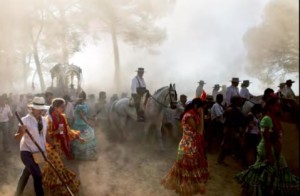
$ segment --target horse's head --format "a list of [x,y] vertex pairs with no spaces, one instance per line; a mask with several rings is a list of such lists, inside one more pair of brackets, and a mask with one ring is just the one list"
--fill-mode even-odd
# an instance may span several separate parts
[[175,84],[172,85],[171,83],[169,87],[169,91],[170,107],[173,109],[175,109],[177,105],[177,94],[175,86]]

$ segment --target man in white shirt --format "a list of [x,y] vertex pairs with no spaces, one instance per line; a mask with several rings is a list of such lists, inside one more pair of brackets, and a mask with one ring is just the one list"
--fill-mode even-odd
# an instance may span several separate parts
[[136,110],[138,118],[137,120],[139,121],[143,121],[145,120],[143,111],[141,110],[140,105],[141,98],[144,94],[149,92],[146,87],[146,84],[143,77],[144,73],[144,68],[138,68],[137,73],[137,75],[132,79],[131,86],[131,93],[132,97],[134,100]]
[[1,96],[0,99],[0,132],[2,132],[3,148],[6,153],[8,153],[10,152],[9,145],[9,123],[11,117],[12,119],[12,114],[10,106],[7,104],[6,103],[6,98],[3,96]]
[[241,85],[240,95],[241,97],[246,99],[247,100],[251,100],[249,99],[253,97],[253,96],[249,91],[247,88],[247,86],[248,88],[250,83],[249,80],[243,80],[243,83]]
[[15,196],[22,195],[24,189],[29,179],[30,175],[32,175],[34,183],[35,194],[39,196],[43,196],[44,194],[42,183],[42,174],[39,166],[35,159],[33,158],[33,154],[40,152],[38,148],[35,144],[25,130],[27,129],[30,134],[31,134],[33,138],[43,151],[44,153],[46,150],[46,144],[47,122],[46,117],[42,117],[43,111],[49,108],[45,105],[45,99],[42,97],[34,97],[31,104],[28,105],[31,111],[26,116],[22,118],[24,125],[22,126],[20,125],[15,137],[18,140],[20,140],[20,151],[21,159],[25,167],[19,179],[16,192],[15,191]]
[[210,110],[211,123],[210,124],[208,134],[207,132],[208,138],[208,151],[211,151],[214,145],[213,146],[214,141],[216,142],[218,146],[220,145],[223,137],[223,128],[224,120],[225,120],[223,116],[224,112],[224,107],[222,104],[223,100],[223,96],[220,92],[216,97],[216,103],[214,103]]
[[282,94],[283,92],[284,97],[288,99],[296,99],[296,97],[292,89],[291,90],[292,84],[296,81],[293,81],[289,79],[289,80],[286,81],[286,84],[284,88]]
[[205,92],[203,88],[206,83],[202,80],[201,80],[197,83],[199,84],[196,89],[196,95],[195,93],[196,97],[200,97],[200,99],[204,91],[205,94]]
[[226,107],[230,105],[231,101],[231,98],[235,96],[240,96],[238,86],[239,82],[239,78],[235,77],[233,79],[232,77],[231,84],[232,82],[231,86],[227,87],[226,91],[225,104]]

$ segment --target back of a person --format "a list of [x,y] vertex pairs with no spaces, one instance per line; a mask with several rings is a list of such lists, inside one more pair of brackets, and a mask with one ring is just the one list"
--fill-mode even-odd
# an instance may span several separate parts
[[74,125],[86,125],[85,121],[82,118],[80,114],[80,112],[85,116],[87,116],[88,112],[88,108],[87,104],[83,103],[79,103],[81,104],[76,104],[74,114]]
[[243,125],[244,119],[245,121],[244,116],[240,109],[238,107],[230,105],[225,112],[225,125],[234,128],[238,128]]

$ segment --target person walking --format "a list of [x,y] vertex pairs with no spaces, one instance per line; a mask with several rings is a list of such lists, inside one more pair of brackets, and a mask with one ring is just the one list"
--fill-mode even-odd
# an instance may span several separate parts
[[204,139],[203,135],[204,127],[204,115],[203,111],[204,103],[200,98],[194,98],[186,107],[181,119],[183,130],[183,135],[178,147],[177,159],[165,177],[161,180],[161,184],[168,189],[174,190],[181,195],[190,195],[200,193],[205,193],[205,185],[207,181],[209,176],[207,159],[204,152]]
[[[79,189],[80,181],[76,176],[75,172],[65,167],[62,160],[63,154],[68,160],[72,159],[70,145],[70,140],[78,140],[83,143],[84,139],[80,138],[80,131],[75,131],[70,129],[66,116],[64,115],[64,111],[66,103],[64,99],[60,98],[54,98],[50,107],[49,112],[49,116],[47,117],[48,123],[48,140],[46,146],[47,157],[49,161],[53,164],[57,171],[64,181],[69,187],[73,194],[77,195],[79,193]],[[70,195],[64,184],[60,180],[51,166],[47,162],[42,169],[43,182],[44,188],[46,193],[50,195],[61,196],[66,196]]]
[[257,157],[256,162],[247,169],[237,174],[234,178],[241,184],[244,195],[271,196],[293,196],[299,195],[299,178],[291,174],[286,163],[285,159],[281,153],[282,146],[281,141],[282,133],[282,129],[278,115],[281,109],[280,99],[274,94],[270,94],[268,99],[266,101],[264,116],[260,123],[260,129],[262,133],[262,137],[257,148]]
[[81,131],[80,132],[81,137],[86,141],[83,143],[77,140],[73,140],[71,143],[71,147],[72,153],[73,158],[77,160],[97,160],[96,153],[96,140],[94,130],[91,126],[87,118],[88,113],[89,109],[86,103],[85,104],[86,97],[86,93],[83,91],[80,92],[77,102],[75,105],[75,109],[74,113],[75,115],[74,122],[72,126],[72,129],[77,130]]
[[28,135],[25,130],[27,129],[34,139],[44,152],[46,151],[46,145],[47,121],[45,117],[42,116],[43,112],[48,108],[45,104],[45,99],[42,97],[34,97],[32,103],[28,105],[30,112],[26,116],[22,118],[24,125],[20,125],[15,137],[18,140],[20,140],[20,156],[22,161],[25,166],[19,179],[16,191],[14,196],[21,196],[31,174],[33,178],[35,194],[38,196],[44,196],[44,190],[42,184],[42,174],[40,168],[38,164],[39,162],[37,158],[40,153],[38,148]]
[[6,105],[6,100],[4,96],[2,96],[4,95],[0,96],[0,132],[2,132],[3,149],[5,153],[10,153],[11,151],[9,147],[9,140],[10,142],[9,135],[9,124],[10,120],[12,117],[12,112],[10,107],[7,103]]

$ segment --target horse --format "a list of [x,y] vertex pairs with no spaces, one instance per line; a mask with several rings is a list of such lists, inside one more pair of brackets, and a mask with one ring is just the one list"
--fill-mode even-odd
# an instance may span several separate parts
[[[175,84],[167,86],[159,88],[153,95],[150,94],[148,99],[146,98],[148,94],[144,94],[141,100],[140,107],[144,112],[145,119],[144,126],[144,130],[143,134],[145,140],[148,136],[150,128],[156,133],[159,141],[160,150],[165,152],[165,147],[161,131],[162,125],[163,124],[164,110],[170,107],[175,109],[177,102],[177,93],[175,88]],[[122,139],[126,139],[128,134],[126,130],[128,123],[130,119],[135,121],[137,120],[137,116],[135,108],[131,98],[126,97],[117,100],[113,102],[108,110],[108,118],[110,123],[112,127],[115,131],[119,131]]]

